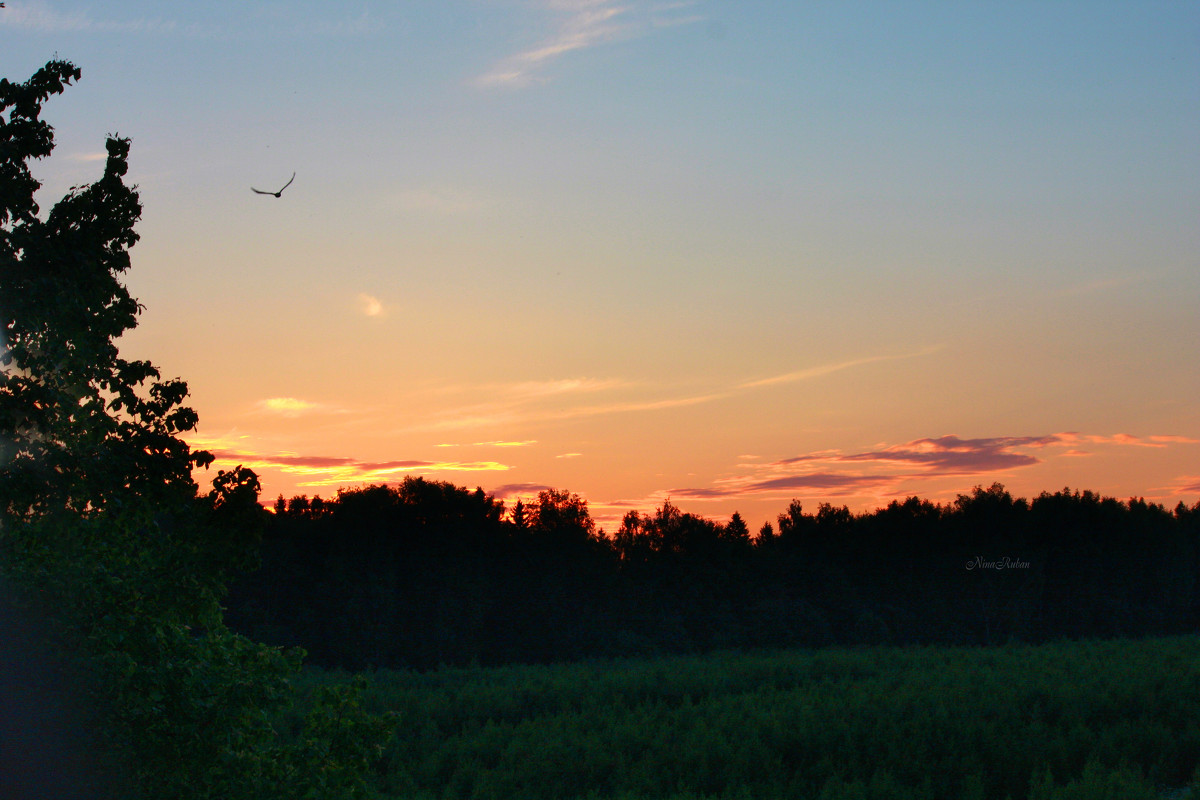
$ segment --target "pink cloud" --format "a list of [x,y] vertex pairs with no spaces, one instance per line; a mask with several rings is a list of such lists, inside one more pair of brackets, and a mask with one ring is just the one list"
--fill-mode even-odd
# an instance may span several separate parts
[[[964,438],[954,435],[918,439],[895,445],[880,445],[873,449],[851,453],[830,450],[816,451],[763,464],[740,463],[739,468],[753,472],[715,482],[713,486],[676,489],[671,491],[672,496],[701,500],[727,499],[747,495],[804,490],[830,495],[848,495],[865,492],[887,492],[903,482],[992,475],[996,473],[1042,464],[1045,459],[1029,452],[1064,447],[1071,448],[1055,455],[1079,457],[1091,454],[1072,445],[1084,444],[1159,447],[1196,441],[1186,437],[1161,435],[1140,437],[1125,433],[1107,436],[1069,432],[1049,435]],[[1185,492],[1200,489],[1198,484],[1179,490]],[[869,470],[865,472],[849,469],[850,465]]]
[[1185,494],[1200,494],[1200,476],[1185,475],[1177,479],[1177,485],[1170,490],[1176,495]]
[[871,462],[912,464],[940,474],[974,474],[1034,465],[1041,462],[1037,457],[1013,451],[1018,447],[1039,447],[1060,442],[1055,436],[1027,437],[1006,437],[962,439],[952,434],[940,437],[921,439],[880,450],[835,457],[831,460],[847,462]]
[[886,475],[859,475],[828,472],[786,476],[739,485],[735,484],[708,488],[684,488],[671,490],[670,496],[698,500],[716,500],[746,495],[803,489],[815,489],[831,495],[853,494],[857,491],[882,487],[894,483],[898,476]]
[[554,487],[548,485],[535,483],[512,483],[503,485],[493,488],[490,493],[497,499],[508,499],[518,497],[524,497],[535,496],[541,492],[552,490]]
[[218,460],[225,461],[238,461],[246,464],[320,468],[331,468],[350,465],[354,463],[352,459],[346,458],[311,456],[295,456],[277,455],[267,456],[245,452],[225,451],[212,451],[213,456]]

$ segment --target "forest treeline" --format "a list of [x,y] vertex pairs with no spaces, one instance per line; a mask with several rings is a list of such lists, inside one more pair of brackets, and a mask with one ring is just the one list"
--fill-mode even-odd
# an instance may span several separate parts
[[1124,501],[1069,489],[1024,500],[994,483],[944,505],[913,497],[861,515],[826,503],[809,512],[797,500],[754,536],[737,513],[723,523],[682,511],[668,502],[651,514],[630,512],[611,536],[597,528],[583,499],[566,491],[548,491],[511,507],[482,491],[411,477],[396,485],[343,490],[333,499],[281,496],[266,517],[260,568],[235,580],[226,603],[230,627],[262,642],[303,647],[316,664],[347,668],[555,662],[584,658],[695,652],[717,649],[868,644],[1039,642],[1064,638],[1153,636],[1195,631],[1200,620],[1200,503],[1171,509],[1139,499]]

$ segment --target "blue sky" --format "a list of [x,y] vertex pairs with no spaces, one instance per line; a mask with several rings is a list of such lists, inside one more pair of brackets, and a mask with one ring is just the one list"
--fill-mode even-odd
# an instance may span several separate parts
[[[47,107],[60,147],[38,170],[46,202],[97,176],[106,133],[133,137],[132,172],[146,206],[129,286],[148,308],[126,347],[188,380],[202,421],[199,442],[261,471],[268,494],[323,491],[412,472],[502,493],[551,485],[582,493],[604,520],[675,497],[694,499],[696,513],[768,519],[794,496],[867,508],[913,493],[940,499],[998,479],[1024,495],[1069,486],[1193,503],[1200,492],[1199,393],[1200,6],[1190,3],[615,2],[579,0],[375,3],[12,2],[0,14],[0,75],[20,81],[56,53],[83,68],[83,80]],[[296,183],[278,200],[248,190],[281,186],[296,171]]]

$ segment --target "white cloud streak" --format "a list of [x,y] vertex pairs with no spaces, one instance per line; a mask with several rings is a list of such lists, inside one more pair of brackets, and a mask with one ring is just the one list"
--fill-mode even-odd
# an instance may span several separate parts
[[911,358],[928,355],[942,349],[945,345],[937,345],[907,354],[875,356],[856,359],[813,367],[743,383],[739,388],[747,389],[794,382],[820,377],[863,365],[873,363]]
[[38,33],[90,32],[109,33],[165,33],[178,31],[179,26],[175,21],[153,18],[144,18],[129,20],[104,20],[94,19],[85,11],[62,12],[55,9],[52,4],[45,2],[9,2],[0,17],[0,27],[11,27]]
[[475,82],[481,87],[522,87],[540,80],[539,74],[547,64],[569,53],[605,44],[644,36],[656,29],[694,23],[704,19],[699,15],[681,15],[677,13],[696,4],[688,2],[645,5],[634,2],[622,4],[604,0],[551,0],[543,5],[547,10],[567,14],[552,36],[529,48],[503,59]]
[[614,398],[606,401],[580,404],[574,399],[581,394],[602,394],[616,390],[636,389],[636,385],[625,381],[582,378],[518,383],[496,388],[481,387],[473,391],[497,398],[493,401],[450,409],[440,417],[405,431],[443,431],[502,426],[532,422],[560,421],[613,414],[655,411],[699,405],[726,399],[776,385],[818,378],[844,370],[879,362],[927,356],[944,348],[942,344],[906,354],[865,357],[827,364],[725,387],[713,387],[706,391],[661,398]]
[[275,13],[262,11],[252,4],[245,6],[251,13],[249,19],[231,20],[228,15],[220,17],[206,16],[203,22],[186,22],[158,17],[141,17],[130,19],[97,18],[88,10],[63,11],[47,0],[9,0],[0,16],[0,30],[8,27],[39,34],[82,33],[105,34],[178,35],[227,38],[278,36],[288,38],[318,38],[329,39],[366,37],[376,32],[380,23],[366,9],[356,16],[345,15],[334,18],[322,18],[293,9]]

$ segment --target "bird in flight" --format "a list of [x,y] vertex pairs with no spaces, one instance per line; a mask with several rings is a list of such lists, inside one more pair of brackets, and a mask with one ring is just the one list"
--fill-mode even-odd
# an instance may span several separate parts
[[282,192],[291,185],[295,178],[295,171],[291,178],[282,188],[275,192],[267,191],[263,191],[253,187],[251,187],[253,192],[264,195],[272,195],[277,198],[281,197]]

